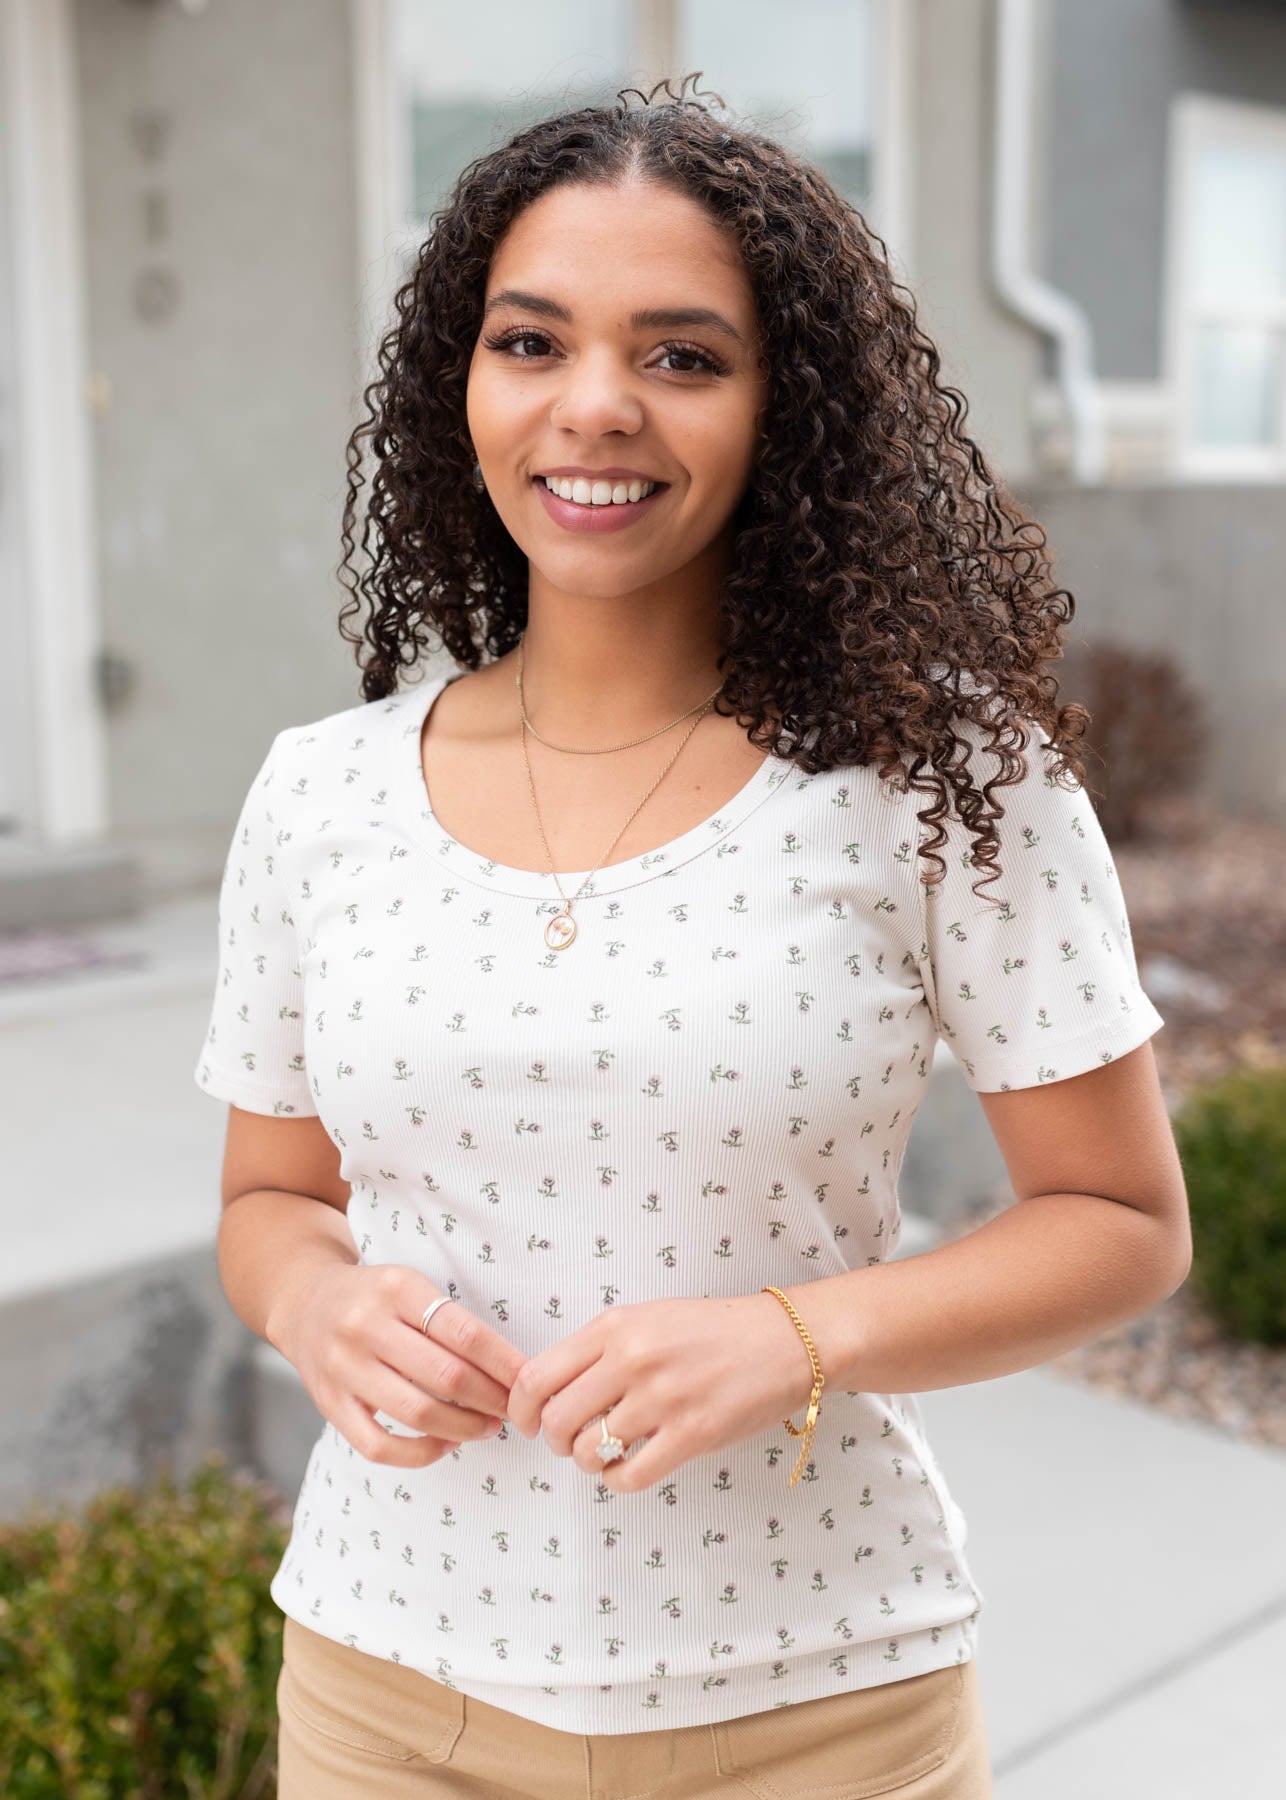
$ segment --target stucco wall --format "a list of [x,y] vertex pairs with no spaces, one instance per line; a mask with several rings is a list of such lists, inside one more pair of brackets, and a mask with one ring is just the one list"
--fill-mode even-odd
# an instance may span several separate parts
[[[1030,419],[1030,389],[1041,362],[1041,336],[1000,304],[991,279],[991,199],[995,59],[994,0],[917,0],[914,31],[914,226],[910,260],[913,286],[923,324],[942,354],[944,381],[961,389],[970,405],[965,427],[1000,473],[1013,482],[1032,472],[1034,451]],[[1041,194],[1042,132],[1032,133],[1034,198]],[[1045,0],[1037,8],[1037,42],[1043,44]]]
[[357,673],[334,624],[343,595],[333,576],[343,489],[343,447],[358,385],[355,208],[349,13],[346,0],[221,0],[199,14],[117,0],[78,0],[76,9],[85,173],[91,367],[108,399],[94,421],[104,647],[123,659],[132,689],[109,713],[109,775],[113,840],[141,856],[149,889],[161,891],[217,876],[238,801],[276,730],[355,701]]
[[1280,491],[1276,486],[1219,486],[1023,489],[1020,503],[1045,526],[1059,584],[1070,588],[1078,604],[1070,635],[1086,642],[1111,640],[1149,651],[1169,649],[1207,707],[1213,729],[1210,760],[1202,796],[1240,816],[1286,822],[1286,718],[1282,712],[1280,658],[1281,565],[1286,546]]

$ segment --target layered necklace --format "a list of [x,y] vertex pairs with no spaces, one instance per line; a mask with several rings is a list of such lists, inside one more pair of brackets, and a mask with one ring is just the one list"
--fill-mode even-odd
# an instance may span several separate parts
[[[526,713],[523,686],[523,645],[520,640],[516,673],[516,684],[521,721],[521,739],[532,801],[549,865],[563,905],[544,925],[544,940],[550,949],[559,950],[568,946],[577,935],[577,925],[571,914],[572,905],[601,866],[642,807],[655,791],[722,689],[722,682],[706,700],[669,723],[642,737],[601,749],[586,749],[555,744],[536,731]],[[527,730],[549,747],[569,754],[607,754],[633,747],[671,729],[695,713],[696,718],[658,778],[629,816],[573,896],[567,898],[561,887],[540,814],[526,743]]]

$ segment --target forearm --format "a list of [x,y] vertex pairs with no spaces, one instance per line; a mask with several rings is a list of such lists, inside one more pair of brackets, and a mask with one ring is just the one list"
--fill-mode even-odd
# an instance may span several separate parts
[[279,1190],[251,1190],[229,1203],[221,1215],[217,1244],[218,1267],[223,1288],[236,1315],[253,1331],[282,1351],[294,1300],[323,1269],[360,1261],[345,1217],[338,1209],[311,1196]]
[[[914,1393],[988,1380],[1040,1365],[1154,1306],[1178,1287],[1187,1272],[1171,1228],[1135,1207],[1095,1196],[1059,1192],[1016,1202],[967,1236],[924,1253],[784,1289],[813,1335],[827,1390]],[[806,1403],[810,1382],[805,1351],[800,1388]],[[773,1295],[762,1298],[789,1322]]]

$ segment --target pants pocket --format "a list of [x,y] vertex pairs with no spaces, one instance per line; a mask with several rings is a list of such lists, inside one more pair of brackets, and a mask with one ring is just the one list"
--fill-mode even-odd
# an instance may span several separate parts
[[957,1663],[917,1676],[775,1708],[712,1724],[716,1762],[720,1773],[735,1777],[743,1788],[765,1800],[856,1800],[891,1793],[939,1767],[950,1756],[958,1729],[964,1683],[963,1665]]
[[398,1761],[408,1761],[417,1754],[413,1747],[389,1739],[372,1730],[361,1721],[318,1701],[308,1693],[291,1666],[283,1664],[277,1688],[278,1714],[288,1711],[309,1730],[358,1750]]
[[289,1710],[296,1720],[313,1731],[358,1750],[399,1762],[418,1757],[432,1763],[449,1762],[464,1725],[464,1697],[460,1692],[407,1665],[376,1657],[312,1631],[287,1615],[283,1633],[283,1664],[277,1690],[279,1711]]

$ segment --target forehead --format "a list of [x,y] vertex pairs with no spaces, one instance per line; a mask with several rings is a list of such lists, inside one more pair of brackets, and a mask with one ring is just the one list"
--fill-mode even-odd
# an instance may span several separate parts
[[608,187],[571,182],[544,194],[519,214],[496,249],[487,279],[487,298],[501,287],[514,286],[565,300],[577,314],[604,299],[629,296],[633,305],[644,295],[691,303],[701,300],[736,313],[738,323],[750,325],[754,309],[749,281],[733,233],[718,224],[695,200],[653,184],[636,182]]

